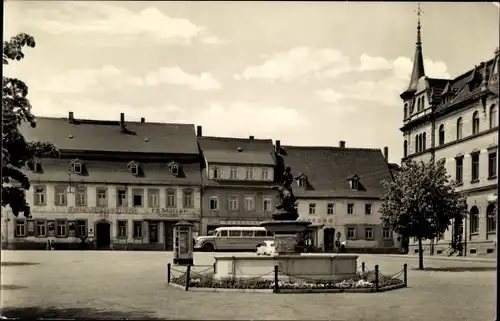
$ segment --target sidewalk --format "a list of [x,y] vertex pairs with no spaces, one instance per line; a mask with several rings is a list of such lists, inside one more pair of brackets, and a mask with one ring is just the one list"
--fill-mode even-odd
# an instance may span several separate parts
[[[434,256],[424,255],[424,260],[441,260],[456,261],[471,262],[492,263],[496,263],[496,256],[487,256],[483,257],[471,256],[463,257],[453,256],[447,257],[449,256],[436,255]],[[381,256],[397,258],[412,258],[417,259],[420,257],[414,254],[382,254]]]

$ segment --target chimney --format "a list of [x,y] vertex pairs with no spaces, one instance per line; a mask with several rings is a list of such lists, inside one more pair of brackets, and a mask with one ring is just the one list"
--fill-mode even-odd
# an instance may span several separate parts
[[276,140],[275,143],[275,150],[276,148],[275,152],[279,154],[281,150],[281,144],[280,140]]
[[72,124],[74,123],[74,114],[71,110],[69,113],[68,120],[68,122]]
[[141,117],[141,123],[145,123],[145,118],[143,117]]
[[124,113],[120,113],[120,124],[121,132],[125,132],[125,118]]
[[250,136],[249,137],[250,140],[254,140],[254,136],[252,135]]
[[387,162],[389,162],[388,157],[388,147],[386,147],[388,146],[384,147],[384,158],[385,158]]
[[196,133],[197,137],[202,137],[202,126],[199,125],[198,124]]
[[343,141],[339,141],[339,147],[341,148],[345,148],[345,143],[347,142]]

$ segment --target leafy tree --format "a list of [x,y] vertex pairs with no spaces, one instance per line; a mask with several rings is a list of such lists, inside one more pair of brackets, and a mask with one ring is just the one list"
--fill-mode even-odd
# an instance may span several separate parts
[[422,240],[434,238],[448,229],[454,219],[461,221],[467,214],[467,207],[464,196],[455,190],[455,183],[450,181],[444,165],[444,159],[437,162],[432,160],[428,163],[409,161],[403,164],[401,172],[396,175],[393,181],[383,181],[385,193],[380,211],[383,223],[387,225],[392,226],[393,230],[405,238],[413,237],[418,239],[419,253],[419,269],[423,269],[423,263]]
[[[32,127],[36,127],[36,122],[35,118],[31,112],[32,107],[27,97],[28,93],[28,86],[22,81],[15,78],[3,77],[2,92],[2,164],[2,185],[1,189],[2,197],[2,207],[10,206],[14,215],[18,216],[20,212],[24,212],[24,217],[30,217],[30,209],[25,197],[25,191],[30,188],[29,178],[20,170],[34,160],[35,157],[50,156],[57,155],[57,150],[52,144],[37,142],[27,142],[18,128],[25,122],[29,123]],[[24,59],[24,55],[22,51],[25,46],[35,48],[35,41],[33,37],[22,32],[8,41],[4,41],[3,48],[3,65],[8,65],[11,61]]]

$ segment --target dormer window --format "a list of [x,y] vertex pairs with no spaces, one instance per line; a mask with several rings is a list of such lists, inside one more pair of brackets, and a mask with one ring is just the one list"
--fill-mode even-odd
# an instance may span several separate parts
[[168,166],[170,171],[172,175],[177,176],[179,176],[181,171],[181,169],[180,164],[177,163],[172,161]]
[[360,185],[359,178],[357,175],[351,175],[348,179],[350,186],[350,188],[354,190],[358,190],[360,189]]
[[129,169],[132,175],[136,176],[139,175],[140,171],[140,166],[137,162],[133,161],[131,161],[131,162],[127,164],[127,166]]
[[300,187],[306,187],[307,183],[307,180],[306,179],[302,177],[303,178],[299,178],[298,181],[299,188]]
[[71,164],[72,172],[75,174],[82,174],[82,167],[83,167],[81,162],[77,159],[74,159]]
[[36,172],[41,172],[42,168],[41,161],[37,159],[29,163],[28,162],[28,167],[29,167],[31,171]]
[[221,173],[220,168],[216,166],[214,166],[213,169],[213,179],[220,179]]

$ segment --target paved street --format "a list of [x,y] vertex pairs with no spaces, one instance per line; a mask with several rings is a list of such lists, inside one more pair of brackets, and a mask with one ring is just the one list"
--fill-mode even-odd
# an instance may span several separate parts
[[[482,321],[494,319],[495,295],[495,263],[425,259],[424,264],[430,271],[416,271],[418,259],[410,257],[361,255],[358,263],[364,261],[371,270],[377,262],[383,274],[396,273],[406,261],[409,265],[409,287],[391,292],[372,294],[355,293],[347,294],[258,294],[185,292],[166,286],[166,264],[171,261],[171,253],[157,252],[73,252],[2,251],[2,306],[8,309],[26,307],[74,309],[67,313],[76,314],[88,309],[92,315],[113,318],[212,319],[249,319],[262,320],[266,319],[295,320],[323,319],[338,320],[413,320],[417,321],[452,320]],[[195,264],[206,265],[213,263],[213,255],[209,253],[195,253]],[[35,263],[30,265],[6,266],[6,262]]]

